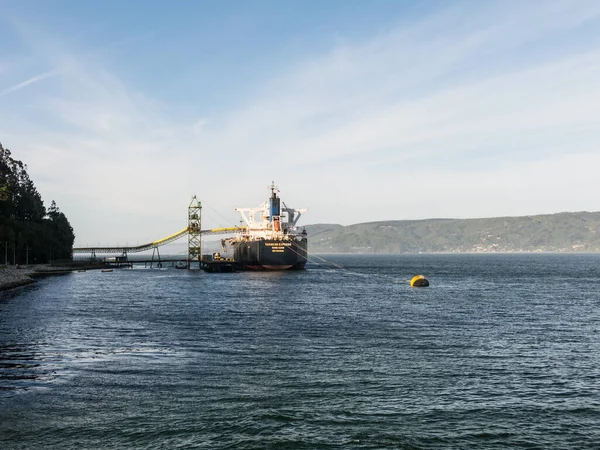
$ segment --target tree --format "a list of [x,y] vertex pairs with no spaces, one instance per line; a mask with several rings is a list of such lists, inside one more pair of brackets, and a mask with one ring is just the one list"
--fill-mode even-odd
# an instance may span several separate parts
[[58,208],[54,200],[53,200],[49,209],[48,210],[48,218],[53,238],[54,249],[53,254],[53,259],[65,259],[71,257],[73,245],[75,237],[73,230],[66,216]]
[[0,241],[6,246],[13,247],[16,258],[13,263],[35,262],[42,263],[46,262],[50,259],[65,259],[71,257],[74,235],[73,230],[67,218],[59,209],[53,200],[47,212],[41,196],[27,172],[27,166],[20,161],[13,158],[11,152],[0,144]]

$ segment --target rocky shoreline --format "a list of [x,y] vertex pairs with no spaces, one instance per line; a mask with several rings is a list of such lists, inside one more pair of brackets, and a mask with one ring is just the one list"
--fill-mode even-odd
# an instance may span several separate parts
[[99,269],[104,266],[96,264],[65,266],[53,266],[46,264],[41,265],[19,266],[0,266],[0,291],[6,290],[33,283],[36,278],[45,276],[66,274],[78,270],[88,270]]
[[35,281],[32,276],[34,270],[28,267],[19,268],[14,266],[0,266],[0,291],[29,284]]

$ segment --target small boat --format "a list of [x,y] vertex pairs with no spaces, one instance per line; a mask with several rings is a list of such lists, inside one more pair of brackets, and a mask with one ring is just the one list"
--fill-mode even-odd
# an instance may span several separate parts
[[101,272],[113,272],[113,269],[102,269]]
[[176,270],[177,269],[185,269],[187,268],[187,264],[185,262],[181,261],[177,262],[175,265]]

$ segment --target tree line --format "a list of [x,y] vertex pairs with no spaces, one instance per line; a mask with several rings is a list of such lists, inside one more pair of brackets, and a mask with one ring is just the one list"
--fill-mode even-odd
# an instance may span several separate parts
[[75,237],[71,226],[66,216],[59,209],[53,200],[49,208],[45,207],[41,196],[27,173],[27,166],[20,161],[13,158],[10,151],[0,144],[0,262],[11,264],[32,264],[47,263],[53,260],[71,259],[73,245]]

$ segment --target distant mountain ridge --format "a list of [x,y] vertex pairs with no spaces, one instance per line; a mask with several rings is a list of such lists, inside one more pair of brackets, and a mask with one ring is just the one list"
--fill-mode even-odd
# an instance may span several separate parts
[[362,223],[346,226],[335,224],[315,224],[306,226],[309,237],[309,249],[311,253],[372,253],[379,254],[410,253],[429,253],[454,252],[459,253],[482,252],[600,252],[600,212],[564,212],[553,214],[513,217],[482,218],[474,219],[444,219],[396,220]]

